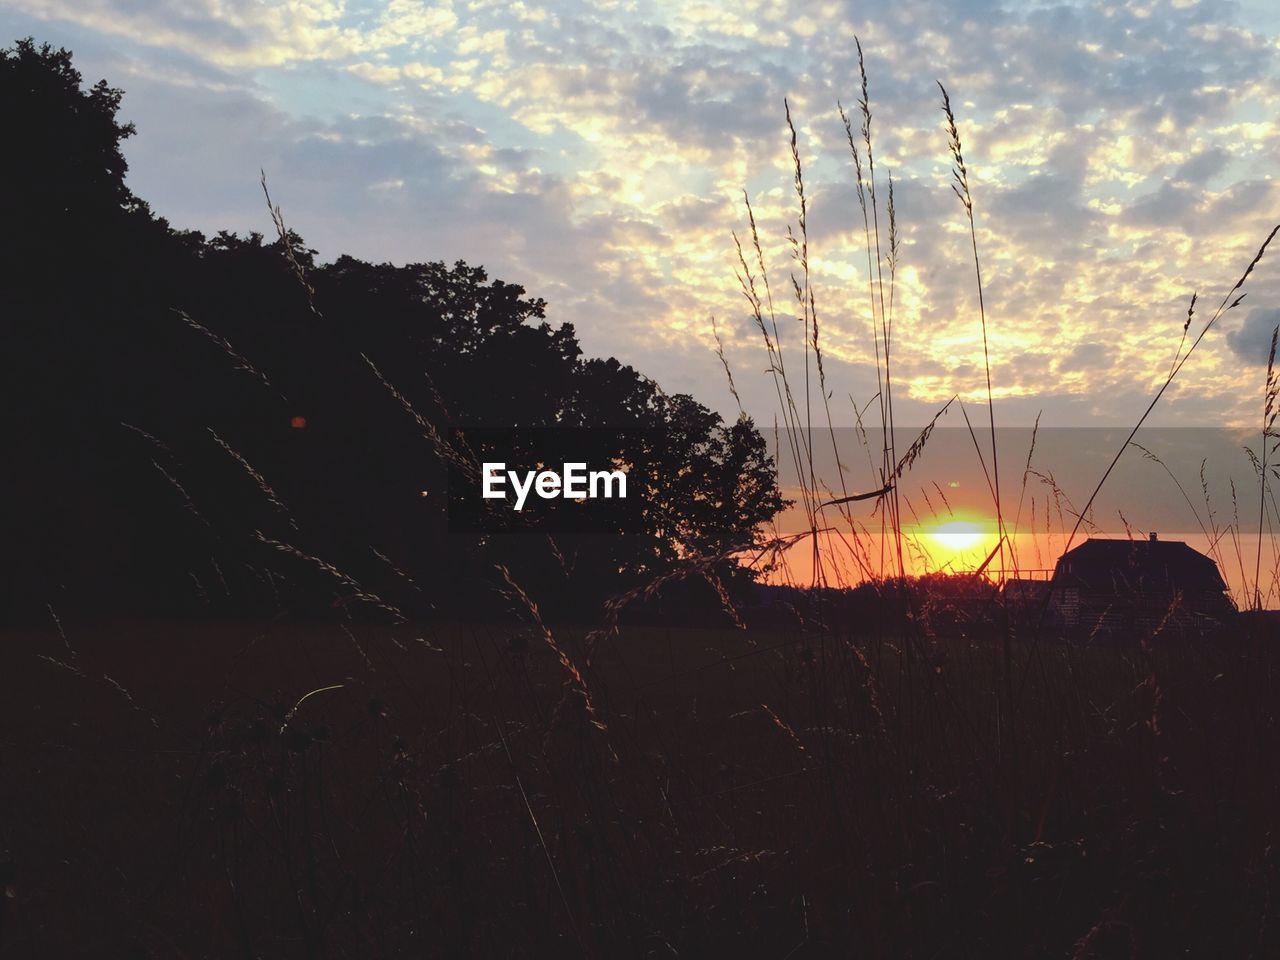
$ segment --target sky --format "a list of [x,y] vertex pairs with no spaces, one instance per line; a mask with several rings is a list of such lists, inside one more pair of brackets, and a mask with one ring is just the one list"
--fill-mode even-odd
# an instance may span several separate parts
[[[344,253],[379,261],[468,260],[548,301],[549,320],[573,323],[588,355],[617,355],[674,392],[688,392],[729,416],[738,412],[714,349],[714,315],[746,410],[766,426],[778,412],[763,345],[738,286],[733,233],[745,234],[744,190],[753,204],[780,310],[783,349],[800,352],[804,327],[787,315],[797,209],[783,98],[790,102],[805,176],[811,268],[834,421],[845,427],[877,390],[862,222],[837,102],[856,110],[859,88],[855,35],[865,49],[881,203],[892,171],[901,248],[895,286],[894,395],[899,424],[924,424],[952,394],[980,405],[986,389],[972,257],[963,209],[949,189],[950,161],[936,80],[950,89],[971,177],[983,270],[996,414],[1001,425],[1094,426],[1133,423],[1174,359],[1192,291],[1199,291],[1196,325],[1213,311],[1280,215],[1280,13],[1263,2],[1026,3],[914,0],[875,4],[750,0],[725,5],[698,0],[580,0],[551,4],[448,0],[305,0],[276,4],[237,0],[0,0],[0,32],[9,41],[28,35],[72,49],[87,83],[104,77],[125,91],[122,113],[139,131],[126,145],[130,187],[176,227],[271,232],[257,181],[262,168],[289,223],[327,260]],[[1212,330],[1158,408],[1155,423],[1241,426],[1259,422],[1270,332],[1280,320],[1280,250],[1251,277],[1249,297]]]
[[[1268,609],[1280,608],[1280,512],[1276,507],[1274,466],[1260,553],[1258,532],[1260,489],[1245,446],[1257,452],[1258,441],[1246,431],[1217,428],[1147,427],[1117,464],[1077,531],[1076,518],[1129,432],[1129,427],[1039,427],[998,429],[1006,540],[1005,572],[1036,578],[1047,577],[1061,553],[1090,537],[1181,540],[1213,558],[1237,601],[1249,602],[1257,573]],[[998,574],[1000,533],[990,494],[988,438],[980,422],[972,435],[962,421],[932,430],[921,456],[907,469],[898,485],[907,572],[978,570],[990,557],[987,573]],[[820,546],[827,578],[850,583],[894,567],[894,536],[881,530],[882,512],[860,502],[847,511],[833,505],[820,512]],[[812,448],[821,501],[877,488],[876,466],[882,441],[876,427],[867,428],[867,446],[874,452],[867,458],[854,429],[812,430]],[[775,519],[779,534],[796,536],[810,529],[803,505],[800,478],[809,469],[784,453],[792,445],[788,436],[780,443],[780,481],[795,504]],[[813,570],[812,540],[804,536],[787,551],[787,566],[774,572],[776,582],[811,582]],[[918,431],[901,429],[895,438],[899,454],[918,436]],[[842,482],[833,464],[835,448],[845,464]],[[983,449],[984,462],[975,455],[975,444]]]

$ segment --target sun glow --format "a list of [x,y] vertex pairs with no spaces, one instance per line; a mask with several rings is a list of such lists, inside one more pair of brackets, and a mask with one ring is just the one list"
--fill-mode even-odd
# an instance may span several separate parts
[[977,546],[984,536],[984,531],[979,523],[963,520],[952,520],[934,526],[926,533],[929,539],[934,545],[951,552],[963,551]]

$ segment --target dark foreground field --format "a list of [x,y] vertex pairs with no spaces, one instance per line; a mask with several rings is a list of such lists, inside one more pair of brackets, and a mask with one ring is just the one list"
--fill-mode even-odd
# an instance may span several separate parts
[[555,642],[582,671],[590,702],[566,689],[567,668],[540,633],[509,627],[394,628],[146,622],[7,631],[3,706],[0,844],[9,875],[0,952],[13,957],[370,957],[445,956],[1272,957],[1280,955],[1275,704],[1268,645],[1258,640],[1129,649],[1015,645],[1012,683],[1006,686],[998,641],[858,641],[785,631],[627,629],[603,642],[587,667],[581,630],[556,630]]

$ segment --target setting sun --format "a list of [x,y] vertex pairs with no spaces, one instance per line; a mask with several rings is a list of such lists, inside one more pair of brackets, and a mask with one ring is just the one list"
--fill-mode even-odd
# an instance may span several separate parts
[[983,539],[984,532],[980,524],[972,521],[960,520],[952,520],[933,527],[927,533],[930,540],[935,544],[951,551],[960,551],[974,547]]

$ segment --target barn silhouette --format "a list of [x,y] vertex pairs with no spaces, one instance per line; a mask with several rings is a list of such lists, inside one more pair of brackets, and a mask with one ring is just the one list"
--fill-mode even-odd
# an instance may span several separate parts
[[1162,633],[1211,634],[1236,613],[1216,561],[1181,541],[1161,540],[1155,532],[1147,539],[1091,538],[1058,558],[1050,588],[1050,609],[1058,621],[1069,630],[1079,630],[1098,637],[1121,637],[1160,629]]

